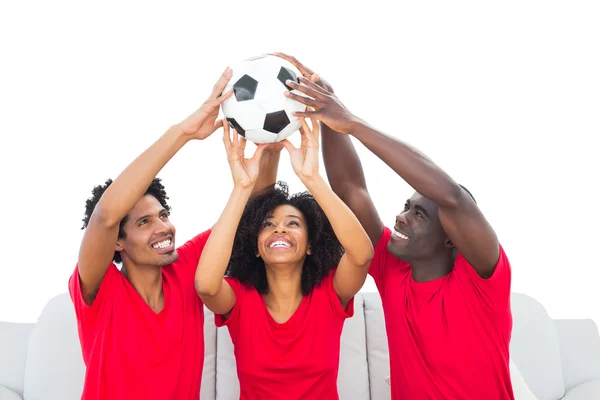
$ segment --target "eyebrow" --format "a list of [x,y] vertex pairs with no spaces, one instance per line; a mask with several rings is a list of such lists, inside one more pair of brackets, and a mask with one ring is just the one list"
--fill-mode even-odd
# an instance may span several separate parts
[[[286,218],[288,217],[295,218],[301,220],[302,220],[299,216],[291,214],[285,216]],[[266,218],[267,219],[271,219],[276,218],[272,215],[271,215]]]
[[[149,214],[146,215],[142,216],[138,218],[138,219],[134,222],[137,223],[146,218],[148,218],[152,216]],[[168,211],[164,208],[162,208],[158,213],[158,215],[163,214],[161,213],[166,212]]]
[[424,207],[423,207],[419,205],[415,205],[414,208],[422,212],[428,217],[429,217],[429,215]]

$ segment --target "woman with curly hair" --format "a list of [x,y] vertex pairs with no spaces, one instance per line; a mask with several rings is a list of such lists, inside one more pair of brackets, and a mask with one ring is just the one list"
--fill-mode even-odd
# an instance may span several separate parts
[[195,278],[196,290],[207,307],[214,312],[217,326],[227,326],[234,345],[241,399],[338,399],[337,384],[341,333],[345,319],[353,315],[353,299],[364,283],[373,254],[373,248],[369,238],[353,213],[334,193],[319,174],[319,124],[312,119],[312,130],[303,120],[301,148],[296,148],[288,141],[282,142],[289,153],[294,171],[310,192],[290,196],[285,185],[266,191],[248,201],[258,174],[258,164],[265,145],[260,145],[251,159],[244,158],[245,141],[234,130],[232,142],[227,122],[223,124],[225,145],[235,187],[222,214],[213,228],[199,262]]

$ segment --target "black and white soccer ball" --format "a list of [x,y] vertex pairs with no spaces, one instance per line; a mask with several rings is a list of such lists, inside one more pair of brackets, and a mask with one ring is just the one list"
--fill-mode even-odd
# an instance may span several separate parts
[[[293,64],[277,56],[265,55],[246,60],[232,67],[232,77],[223,92],[227,91],[233,87],[234,94],[222,104],[222,111],[230,126],[246,139],[255,143],[268,143],[277,142],[287,138],[299,129],[301,125],[301,120],[292,113],[305,111],[306,106],[295,100],[285,97],[284,92],[292,90],[285,82],[289,80],[299,82],[300,72]],[[302,95],[298,90],[292,92]]]

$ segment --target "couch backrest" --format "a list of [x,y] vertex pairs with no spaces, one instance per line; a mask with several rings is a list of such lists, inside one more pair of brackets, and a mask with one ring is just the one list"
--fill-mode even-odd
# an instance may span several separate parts
[[25,385],[24,394],[24,399],[58,399],[73,400],[81,398],[85,373],[85,369],[78,337],[77,328],[74,309],[68,294],[64,293],[51,299],[45,306],[29,339],[29,345],[24,380]]
[[534,299],[526,295],[514,292],[511,297],[513,320],[513,328],[510,352],[512,357],[529,387],[539,400],[551,400],[560,399],[564,396],[565,390],[561,356],[559,342],[554,323],[542,305]]
[[389,370],[389,358],[387,337],[381,299],[377,292],[367,292],[363,294],[365,311],[366,341],[368,357],[369,372],[371,399],[390,399],[390,387],[386,379],[390,375]]
[[0,386],[3,386],[19,394],[23,394],[24,386],[24,374],[26,363],[29,337],[36,324],[31,323],[18,323],[0,322]]

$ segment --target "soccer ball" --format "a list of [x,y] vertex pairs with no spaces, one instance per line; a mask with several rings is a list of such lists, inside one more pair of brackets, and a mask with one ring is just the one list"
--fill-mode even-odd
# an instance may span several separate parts
[[[284,92],[293,90],[284,83],[288,80],[299,82],[300,72],[295,66],[286,60],[276,56],[265,55],[245,60],[238,65],[232,67],[232,77],[224,90],[224,93],[233,87],[234,94],[222,104],[223,113],[230,126],[246,139],[255,143],[270,143],[280,141],[288,137],[299,129],[301,125],[301,120],[292,113],[305,111],[306,106],[295,100],[285,97]],[[292,92],[302,95],[298,90]]]

